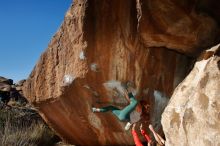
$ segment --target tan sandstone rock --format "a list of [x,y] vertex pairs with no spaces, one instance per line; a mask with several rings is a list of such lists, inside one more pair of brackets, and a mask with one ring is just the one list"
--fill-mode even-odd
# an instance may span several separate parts
[[[144,100],[151,105],[150,117],[146,118],[147,122],[151,122],[160,130],[160,119],[161,113],[175,87],[185,76],[190,65],[191,59],[174,51],[182,52],[194,56],[205,47],[216,43],[215,39],[218,28],[214,19],[206,15],[197,14],[191,4],[196,5],[195,3],[191,3],[180,5],[179,1],[139,0],[119,0],[74,0],[74,3],[66,14],[63,24],[51,41],[46,51],[41,55],[40,59],[27,80],[24,84],[25,87],[24,92],[26,97],[38,108],[41,115],[52,128],[64,139],[73,144],[80,145],[129,145],[134,144],[131,133],[124,130],[125,123],[119,121],[111,114],[95,114],[91,112],[91,107],[95,106],[99,107],[111,104],[123,107],[128,104],[121,92],[121,82],[128,82],[132,84],[139,100]],[[164,94],[156,94],[161,92]]]
[[196,63],[193,69],[180,85],[178,85],[173,94],[168,105],[163,113],[162,118],[162,124],[163,128],[166,138],[166,145],[173,146],[196,146],[194,145],[203,146],[216,146],[220,145],[220,50],[219,45],[203,53],[199,60]]
[[145,45],[151,47],[151,46],[156,47],[164,47],[176,50],[176,51],[190,54],[195,53],[199,53],[203,47],[203,49],[213,43],[216,37],[216,34],[219,34],[217,27],[218,27],[215,21],[209,16],[199,12],[194,9],[200,2],[192,1],[187,1],[181,0],[183,1],[173,0],[175,1],[167,0],[139,0],[141,9],[140,12],[139,28],[141,39]]

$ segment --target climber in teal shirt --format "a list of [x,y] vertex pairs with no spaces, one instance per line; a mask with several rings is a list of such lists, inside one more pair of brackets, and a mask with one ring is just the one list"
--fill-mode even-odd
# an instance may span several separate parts
[[130,101],[129,106],[128,104],[125,108],[121,109],[118,108],[114,106],[108,106],[100,108],[97,108],[93,107],[92,110],[94,112],[105,112],[110,111],[121,121],[130,121],[130,114],[134,109],[135,111],[136,105],[137,107],[138,102],[135,98],[132,93],[128,93],[127,89],[126,91],[125,89],[125,94],[126,98]]

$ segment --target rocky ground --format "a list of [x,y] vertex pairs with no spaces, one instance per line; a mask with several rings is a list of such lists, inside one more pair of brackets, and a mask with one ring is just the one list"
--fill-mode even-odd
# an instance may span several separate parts
[[5,146],[17,145],[18,146],[48,146],[52,145],[61,146],[67,145],[62,142],[60,142],[60,138],[50,129],[42,119],[35,108],[30,104],[28,102],[23,95],[22,88],[23,84],[26,80],[22,80],[17,83],[13,83],[13,80],[2,77],[0,77],[0,130],[1,128],[0,135],[0,145]]
[[3,106],[3,104],[7,105],[11,105],[15,104],[24,105],[28,102],[27,101],[23,95],[22,88],[23,84],[25,81],[26,80],[22,80],[17,83],[14,83],[12,79],[8,79],[0,76],[0,100],[2,104]]

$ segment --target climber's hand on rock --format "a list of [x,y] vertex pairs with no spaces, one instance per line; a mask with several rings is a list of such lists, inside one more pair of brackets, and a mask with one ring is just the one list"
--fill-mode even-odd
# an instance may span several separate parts
[[134,123],[132,127],[132,130],[135,130],[136,123]]
[[143,126],[141,122],[140,129],[141,130],[143,130]]

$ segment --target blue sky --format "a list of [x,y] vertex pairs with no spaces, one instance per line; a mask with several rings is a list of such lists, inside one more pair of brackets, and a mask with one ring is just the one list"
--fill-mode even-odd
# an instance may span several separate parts
[[72,0],[0,0],[0,76],[2,76],[13,79],[14,81],[18,81],[22,79],[27,78],[34,66],[38,60],[41,54],[47,47],[50,40],[59,28],[64,18],[64,16],[71,4]]

